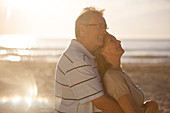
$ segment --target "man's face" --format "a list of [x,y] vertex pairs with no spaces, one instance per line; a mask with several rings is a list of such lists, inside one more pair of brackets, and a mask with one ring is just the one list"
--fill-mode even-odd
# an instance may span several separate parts
[[92,50],[90,51],[92,52],[97,48],[103,45],[104,36],[106,35],[106,30],[107,26],[105,20],[102,16],[96,14],[96,15],[93,16],[90,20],[85,26],[85,30],[84,37],[87,44],[85,45]]

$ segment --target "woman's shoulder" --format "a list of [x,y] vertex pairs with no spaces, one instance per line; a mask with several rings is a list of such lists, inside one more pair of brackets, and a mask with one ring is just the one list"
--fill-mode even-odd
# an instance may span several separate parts
[[123,73],[122,71],[118,70],[109,69],[105,72],[104,77],[104,78],[108,78],[117,79],[122,79]]

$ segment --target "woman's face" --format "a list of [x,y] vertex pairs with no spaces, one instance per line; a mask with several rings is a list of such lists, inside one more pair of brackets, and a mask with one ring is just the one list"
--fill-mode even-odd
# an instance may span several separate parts
[[117,40],[115,37],[110,34],[109,34],[105,37],[105,41],[104,46],[102,50],[102,52],[103,52],[109,56],[121,56],[124,52],[124,51],[121,46],[121,41]]

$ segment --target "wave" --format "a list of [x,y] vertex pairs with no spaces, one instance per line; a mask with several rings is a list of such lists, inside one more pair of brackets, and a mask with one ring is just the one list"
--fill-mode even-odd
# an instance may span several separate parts
[[[34,41],[36,42],[35,45],[29,46],[1,46],[4,44],[0,44],[0,60],[3,61],[9,60],[14,61],[15,61],[16,58],[16,61],[40,61],[55,62],[57,61],[59,57],[67,46],[70,41],[70,40],[47,39],[46,39],[39,39],[38,41]],[[142,60],[147,60],[147,62],[151,62],[151,60],[158,60],[162,59],[164,63],[164,60],[168,60],[170,57],[170,40],[123,40],[122,42],[122,46],[125,50],[125,52],[123,56],[123,62],[142,62]]]

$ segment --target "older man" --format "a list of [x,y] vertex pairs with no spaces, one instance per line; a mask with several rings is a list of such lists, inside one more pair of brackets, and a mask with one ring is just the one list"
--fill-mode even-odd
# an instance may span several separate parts
[[104,112],[107,113],[123,113],[117,102],[112,99],[108,97],[104,94],[100,78],[94,61],[94,57],[92,54],[96,48],[102,46],[104,37],[108,33],[106,32],[107,26],[106,22],[103,16],[103,10],[98,10],[93,7],[85,8],[76,21],[75,28],[76,39],[73,39],[68,47],[61,56],[58,63],[56,71],[55,82],[55,113],[95,113],[93,112],[100,113]]

